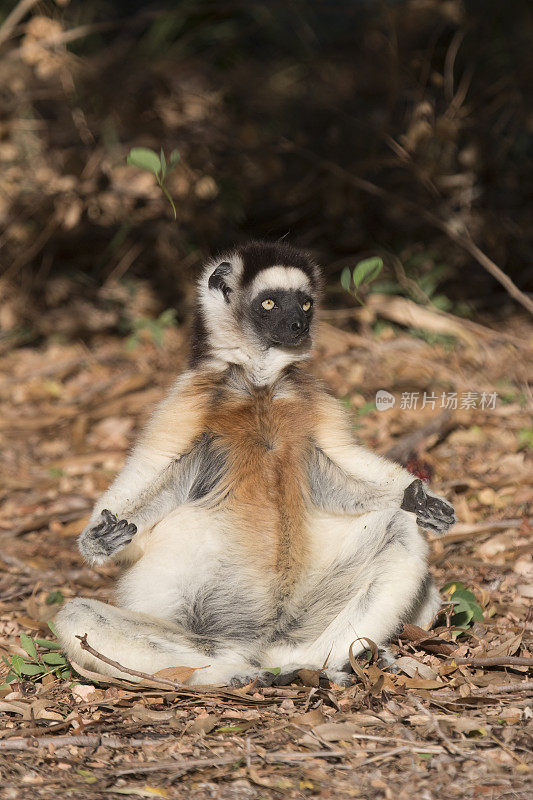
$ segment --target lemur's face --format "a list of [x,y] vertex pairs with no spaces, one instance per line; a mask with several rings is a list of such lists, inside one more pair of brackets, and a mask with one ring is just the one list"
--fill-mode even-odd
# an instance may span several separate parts
[[195,339],[193,343],[193,357],[197,359],[211,355],[231,363],[249,363],[266,352],[277,368],[304,359],[311,348],[313,336],[313,314],[319,299],[321,285],[319,269],[307,255],[283,243],[253,242],[227,254],[225,258],[207,264],[199,283],[199,312],[196,318]]
[[310,324],[313,316],[313,300],[310,290],[306,287],[302,289],[285,289],[279,288],[263,289],[253,297],[248,310],[248,318],[256,334],[263,345],[278,347],[297,347],[306,343],[309,339]]

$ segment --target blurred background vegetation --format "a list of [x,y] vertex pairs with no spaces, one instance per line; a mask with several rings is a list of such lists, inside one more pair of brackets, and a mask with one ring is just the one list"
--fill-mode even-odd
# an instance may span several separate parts
[[[190,306],[193,279],[204,257],[249,237],[285,238],[310,250],[327,268],[329,307],[356,304],[340,286],[341,270],[377,253],[386,266],[370,290],[398,294],[455,314],[494,320],[524,311],[463,244],[474,241],[525,292],[533,290],[533,217],[532,6],[525,0],[313,0],[142,2],[138,0],[25,0],[2,3],[0,17],[0,343],[35,341],[44,336],[77,336],[125,325],[133,334],[171,308],[182,321]],[[166,182],[177,209],[177,222],[153,175],[125,164],[129,149],[141,146],[180,152],[180,161]],[[175,317],[167,312],[160,325],[170,324]]]

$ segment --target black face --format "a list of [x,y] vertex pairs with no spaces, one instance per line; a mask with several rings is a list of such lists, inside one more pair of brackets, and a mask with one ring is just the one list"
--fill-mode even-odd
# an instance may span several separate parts
[[313,313],[313,302],[309,294],[298,290],[288,290],[277,289],[261,291],[253,300],[249,312],[249,318],[255,330],[263,341],[270,346],[296,347],[306,341],[309,337],[309,328]]

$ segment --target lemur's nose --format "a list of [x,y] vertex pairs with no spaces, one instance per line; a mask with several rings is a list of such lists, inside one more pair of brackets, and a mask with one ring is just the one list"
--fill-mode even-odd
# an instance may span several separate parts
[[309,325],[307,320],[300,317],[298,317],[288,324],[293,334],[297,335],[301,335],[306,334],[309,330]]

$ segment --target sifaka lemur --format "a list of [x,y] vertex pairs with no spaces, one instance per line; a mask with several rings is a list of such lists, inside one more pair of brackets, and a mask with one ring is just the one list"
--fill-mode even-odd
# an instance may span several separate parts
[[355,655],[365,649],[364,636],[384,647],[405,621],[427,627],[441,602],[427,566],[427,545],[420,528],[440,533],[455,523],[454,509],[399,466],[355,443],[347,411],[316,378],[301,369],[313,343],[321,284],[321,272],[309,256],[283,243],[252,242],[207,265],[199,279],[189,367],[154,413],[118,477],[96,505],[89,523],[78,539],[81,552],[89,563],[117,562],[126,567],[118,584],[118,607],[84,597],[69,601],[58,614],[57,627],[65,652],[80,665],[112,675],[124,675],[81,649],[77,636],[87,635],[90,646],[124,666],[150,673],[171,665],[197,668],[188,683],[240,685],[254,678],[261,684],[273,680],[272,667],[281,668],[281,677],[300,667],[323,668],[334,681],[345,680],[350,643]]

